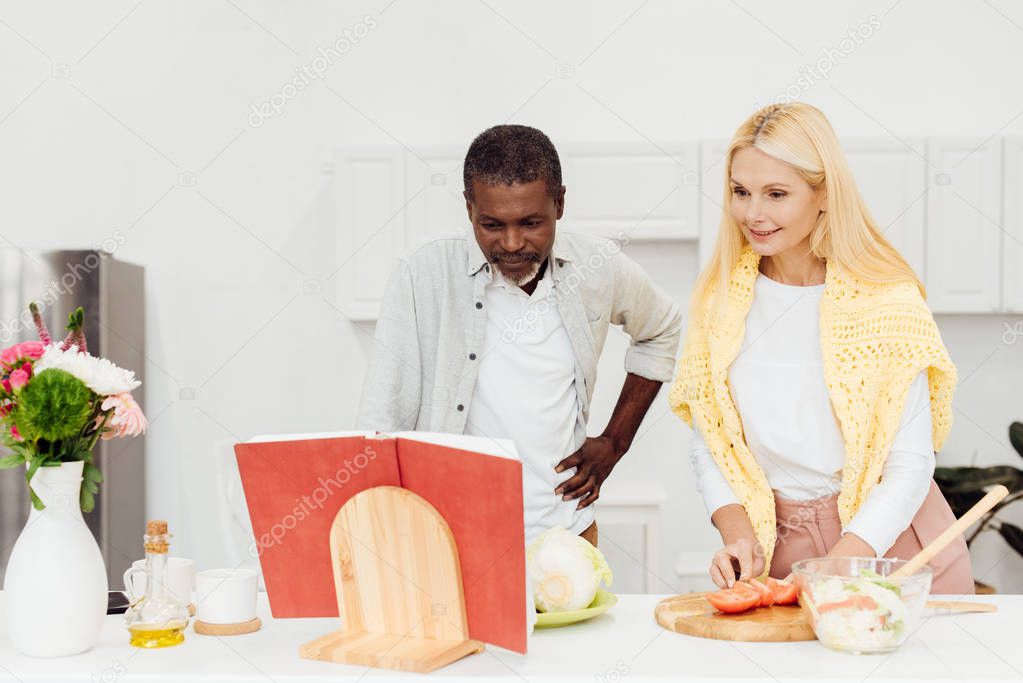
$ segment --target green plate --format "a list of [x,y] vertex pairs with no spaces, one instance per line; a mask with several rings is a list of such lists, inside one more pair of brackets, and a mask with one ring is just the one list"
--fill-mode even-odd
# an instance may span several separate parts
[[543,628],[556,627],[583,621],[601,614],[618,602],[618,596],[599,588],[593,602],[587,608],[569,611],[545,613],[538,613],[535,628]]

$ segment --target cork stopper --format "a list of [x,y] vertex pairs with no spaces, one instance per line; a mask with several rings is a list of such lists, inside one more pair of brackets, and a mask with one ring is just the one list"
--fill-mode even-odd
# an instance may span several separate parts
[[146,530],[146,534],[144,538],[144,548],[146,553],[152,553],[165,554],[169,551],[168,534],[168,526],[166,520],[151,520],[147,522]]

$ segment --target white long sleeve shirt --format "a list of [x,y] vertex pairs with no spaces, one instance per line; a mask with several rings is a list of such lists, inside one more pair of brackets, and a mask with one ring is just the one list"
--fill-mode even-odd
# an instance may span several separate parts
[[[832,410],[824,377],[819,328],[819,307],[825,285],[797,286],[781,284],[761,274],[756,279],[754,297],[747,319],[742,348],[729,369],[730,392],[740,414],[748,447],[757,459],[777,497],[794,500],[813,500],[839,492],[845,452],[839,423]],[[927,375],[925,370],[912,381],[898,431],[883,470],[881,482],[873,489],[843,532],[853,533],[868,543],[880,557],[887,552],[914,517],[927,494],[935,466]],[[700,432],[694,429],[691,458],[697,477],[697,485],[711,514],[723,505],[739,502],[717,466]]]

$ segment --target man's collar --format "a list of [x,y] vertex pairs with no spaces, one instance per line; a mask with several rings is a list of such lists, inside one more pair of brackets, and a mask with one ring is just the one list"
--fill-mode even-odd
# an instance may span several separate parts
[[[475,237],[474,231],[470,228],[466,236],[467,248],[467,275],[473,276],[489,262],[483,253]],[[568,257],[564,242],[561,237],[560,233],[556,232],[554,243],[552,247],[551,258],[552,263],[559,263],[571,261]]]
[[472,229],[470,228],[466,236],[467,256],[467,275],[473,276],[488,262],[479,245]]

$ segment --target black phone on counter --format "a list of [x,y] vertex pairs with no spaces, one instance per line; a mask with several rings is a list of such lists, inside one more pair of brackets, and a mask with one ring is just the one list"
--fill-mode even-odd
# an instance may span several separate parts
[[119,590],[108,591],[108,601],[106,614],[121,614],[125,613],[130,603],[125,593]]

